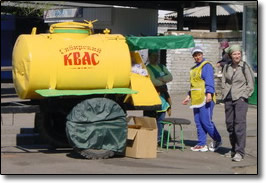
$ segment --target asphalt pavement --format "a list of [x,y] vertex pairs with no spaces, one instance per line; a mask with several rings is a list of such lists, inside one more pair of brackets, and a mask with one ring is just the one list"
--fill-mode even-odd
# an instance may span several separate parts
[[[246,155],[244,160],[240,162],[233,162],[230,158],[226,158],[224,154],[229,151],[230,147],[228,136],[225,125],[224,105],[220,104],[216,104],[214,111],[213,120],[222,137],[223,143],[222,147],[216,152],[193,152],[189,149],[197,143],[196,128],[194,123],[192,110],[187,106],[182,105],[181,102],[185,95],[171,95],[173,103],[172,112],[172,117],[185,118],[191,120],[191,124],[184,127],[185,150],[181,152],[180,148],[158,151],[157,158],[151,159],[137,159],[118,156],[109,159],[91,160],[81,159],[74,154],[71,148],[59,149],[49,149],[49,146],[36,143],[36,141],[29,141],[24,145],[17,144],[18,136],[22,133],[23,129],[25,134],[31,134],[28,139],[32,139],[34,120],[34,113],[24,114],[1,114],[1,174],[7,175],[12,174],[191,174],[195,175],[200,174],[213,174],[217,175],[232,174],[257,174],[259,171],[258,156],[258,132],[258,115],[256,106],[250,106],[248,110],[247,119],[247,132]],[[1,83],[1,103],[11,101],[20,101],[15,95],[2,92],[3,88],[12,88],[12,84]],[[128,115],[142,116],[142,111],[128,111]],[[179,136],[179,128],[176,129],[177,139]],[[207,142],[211,142],[210,136]]]

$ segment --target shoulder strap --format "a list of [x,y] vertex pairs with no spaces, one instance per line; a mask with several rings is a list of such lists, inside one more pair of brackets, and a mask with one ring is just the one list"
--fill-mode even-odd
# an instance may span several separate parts
[[202,69],[206,64],[210,64],[213,68],[213,66],[209,61],[205,61],[201,63],[199,67]]
[[246,64],[246,62],[243,62],[243,64],[242,71],[246,81],[246,85],[247,84],[247,80],[245,72]]
[[204,65],[210,63],[208,61],[204,61],[199,65],[197,65],[197,64],[192,67],[191,68],[192,71],[194,68],[202,68]]
[[[225,69],[227,70],[225,70],[227,73],[229,65],[233,62],[228,62],[225,67],[227,67]],[[224,66],[222,69],[222,73],[224,68]]]

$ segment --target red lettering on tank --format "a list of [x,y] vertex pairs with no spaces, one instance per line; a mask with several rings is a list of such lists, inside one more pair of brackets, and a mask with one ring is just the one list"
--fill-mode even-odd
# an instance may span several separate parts
[[[100,61],[99,60],[99,55],[97,53],[81,52],[71,52],[73,53],[65,54],[64,57],[64,65],[67,66],[84,66],[88,65],[89,66],[94,66],[98,65]],[[76,67],[76,69],[84,69],[89,67]]]
[[64,63],[65,67],[67,65],[72,65],[72,59],[68,58],[72,55],[72,53],[68,53],[70,54],[64,55]]
[[91,53],[91,60],[93,65],[95,65],[99,64],[99,63],[98,59],[97,62],[95,56],[99,57],[98,56],[98,54],[97,53],[93,53],[92,55]]
[[81,65],[80,53],[78,52],[73,52],[74,65]]
[[90,56],[88,52],[84,52],[84,55],[82,59],[82,64],[85,65],[91,65],[91,63]]

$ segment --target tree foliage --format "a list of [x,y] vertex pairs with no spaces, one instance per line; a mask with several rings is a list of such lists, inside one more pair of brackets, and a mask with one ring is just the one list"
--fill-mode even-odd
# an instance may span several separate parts
[[44,4],[41,5],[33,2],[30,5],[30,3],[15,1],[1,1],[1,14],[7,14],[19,16],[26,16],[39,17],[43,17],[44,13],[44,11],[48,10],[51,6],[48,2]]

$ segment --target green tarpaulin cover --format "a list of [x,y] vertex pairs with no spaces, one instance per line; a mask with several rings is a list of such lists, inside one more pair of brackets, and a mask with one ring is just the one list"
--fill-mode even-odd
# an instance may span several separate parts
[[115,102],[109,99],[105,98],[95,98],[89,99],[83,101],[74,107],[67,117],[66,129],[66,133],[70,144],[74,147],[84,149],[98,149],[111,150],[115,152],[123,152],[126,146],[127,132],[127,128],[126,115],[122,108]]
[[134,94],[138,93],[138,92],[129,88],[115,88],[111,89],[104,89],[86,90],[65,90],[47,89],[43,89],[35,90],[37,93],[44,97],[50,97],[65,96],[69,96],[74,95],[78,96],[83,95],[103,94]]
[[248,102],[248,103],[253,105],[257,105],[257,84],[258,80],[257,82],[257,77],[255,77],[255,81],[254,90],[253,94],[249,97]]
[[137,37],[134,36],[130,37],[126,37],[126,40],[130,50],[132,51],[136,50],[147,49],[157,50],[162,49],[172,49],[187,48],[194,47],[195,45],[193,37],[190,35],[182,35],[174,36],[170,35],[172,36],[157,36]]

